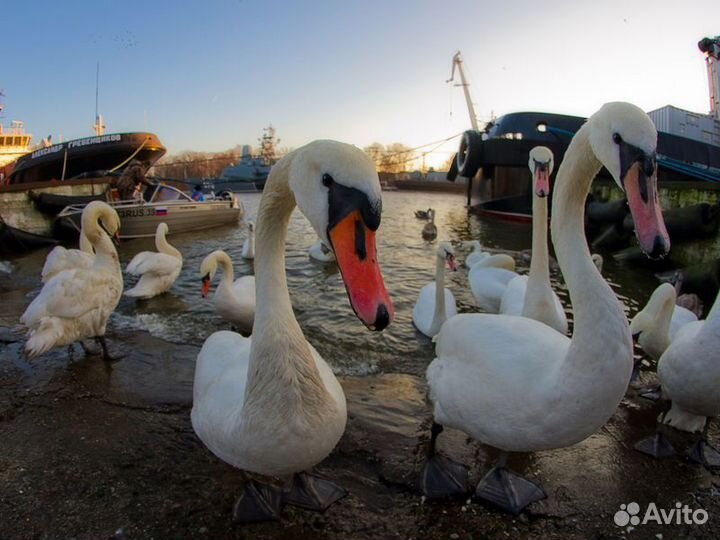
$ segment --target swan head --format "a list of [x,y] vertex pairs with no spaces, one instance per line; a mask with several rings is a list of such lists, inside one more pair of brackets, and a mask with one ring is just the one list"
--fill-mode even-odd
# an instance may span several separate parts
[[382,330],[390,323],[394,315],[394,309],[386,289],[377,259],[376,242],[376,232],[380,224],[382,207],[381,189],[374,163],[363,151],[349,144],[319,139],[295,151],[288,167],[288,185],[294,196],[298,207],[310,222],[319,238],[333,251],[353,309],[360,320],[371,329]]
[[120,218],[116,211],[110,206],[104,202],[100,201],[92,201],[84,207],[81,217],[81,228],[88,240],[92,243],[96,242],[103,231],[111,238],[117,239],[118,232],[120,228]]
[[157,225],[156,234],[158,236],[162,236],[162,237],[166,236],[169,230],[168,226],[164,221]]
[[454,249],[451,243],[446,241],[444,241],[439,244],[436,254],[438,259],[443,262],[447,262],[448,267],[453,271],[457,271],[457,266],[455,260],[455,254]]
[[482,251],[482,247],[481,243],[477,240],[472,240],[470,241],[464,241],[461,243],[462,247],[468,249],[468,248],[472,249],[472,251],[480,252]]
[[248,232],[250,235],[254,234],[255,226],[254,222],[252,221],[248,221],[247,224]]
[[529,153],[529,158],[528,165],[533,175],[533,185],[536,196],[543,198],[548,196],[550,192],[550,177],[554,168],[554,157],[552,151],[548,148],[544,146],[535,146]]
[[663,310],[669,310],[671,314],[675,304],[676,295],[674,287],[668,283],[663,283],[653,292],[645,307],[635,315],[630,324],[630,330],[634,339],[637,339],[641,333],[648,330],[654,326],[656,320]]
[[217,250],[206,256],[201,263],[200,272],[202,283],[201,293],[203,298],[206,298],[209,294],[212,281],[217,271],[218,265],[217,258],[225,253],[220,250]]
[[586,122],[590,130],[589,138],[592,149],[596,156],[610,173],[617,184],[626,194],[641,249],[651,257],[664,257],[670,249],[670,240],[664,223],[658,198],[656,153],[657,139],[657,131],[652,121],[645,112],[634,105],[622,102],[612,102],[604,105]]
[[604,261],[603,256],[597,253],[595,253],[591,255],[591,259],[594,265],[595,265],[599,272],[602,272]]

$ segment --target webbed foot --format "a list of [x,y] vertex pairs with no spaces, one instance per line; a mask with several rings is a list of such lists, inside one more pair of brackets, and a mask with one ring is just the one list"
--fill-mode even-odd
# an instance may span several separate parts
[[515,515],[519,513],[531,503],[547,498],[546,494],[541,486],[510,471],[504,466],[495,466],[485,475],[476,488],[475,497],[485,501],[505,511]]

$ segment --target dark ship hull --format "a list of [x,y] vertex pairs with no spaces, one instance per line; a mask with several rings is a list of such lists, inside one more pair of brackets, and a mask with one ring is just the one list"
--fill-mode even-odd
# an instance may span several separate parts
[[34,184],[71,179],[89,171],[108,171],[126,164],[129,157],[154,164],[167,151],[156,135],[149,133],[119,133],[76,139],[42,148],[21,157],[15,162],[9,176],[9,185],[26,184]]

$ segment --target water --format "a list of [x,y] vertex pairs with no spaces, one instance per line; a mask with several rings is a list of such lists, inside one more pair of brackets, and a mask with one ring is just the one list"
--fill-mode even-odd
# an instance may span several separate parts
[[[286,257],[288,283],[296,316],[307,338],[339,374],[363,375],[381,372],[397,372],[421,375],[434,356],[431,340],[417,332],[412,324],[412,309],[420,289],[434,279],[436,242],[427,243],[420,236],[425,222],[414,217],[414,210],[432,207],[437,210],[438,240],[446,239],[454,241],[479,239],[486,249],[514,254],[521,274],[529,270],[517,252],[531,247],[531,225],[483,219],[466,212],[463,195],[451,194],[393,191],[384,193],[384,209],[378,237],[379,258],[387,287],[394,302],[396,313],[395,323],[381,333],[368,331],[352,312],[336,266],[319,263],[308,256],[307,249],[318,240],[307,220],[296,210],[291,219],[288,233]],[[241,258],[240,252],[248,230],[244,222],[236,226],[170,236],[168,240],[184,254],[183,271],[169,293],[146,301],[123,298],[110,321],[110,329],[141,329],[164,341],[200,346],[212,332],[230,327],[214,311],[212,301],[201,297],[200,263],[207,254],[217,249],[224,249],[233,260],[236,277],[253,273],[253,262]],[[5,307],[0,313],[0,325],[13,326],[24,309],[40,288],[39,273],[47,252],[40,251],[13,262],[12,278],[0,273],[0,297]],[[604,275],[632,316],[644,303],[658,283],[650,271],[642,268],[621,266],[605,256]],[[467,281],[467,269],[460,263],[457,272],[446,272],[446,284],[456,296],[459,312],[477,311]],[[119,248],[120,259],[125,266],[137,252],[155,248],[152,238],[124,241]],[[246,209],[246,220],[255,218],[261,194],[240,194]],[[556,270],[552,280],[565,306],[569,304],[568,294]],[[466,251],[457,247],[458,263],[464,260]],[[133,285],[135,278],[126,275],[126,289]],[[213,284],[213,292],[219,281],[219,273]]]

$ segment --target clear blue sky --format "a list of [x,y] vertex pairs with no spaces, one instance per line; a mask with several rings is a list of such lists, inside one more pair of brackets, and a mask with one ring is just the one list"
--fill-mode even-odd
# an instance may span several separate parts
[[0,89],[5,89],[5,122],[21,119],[37,141],[48,133],[68,139],[90,134],[94,118],[96,61],[101,65],[100,108],[110,132],[148,130],[157,133],[172,154],[184,150],[218,151],[243,143],[255,144],[265,125],[273,123],[283,146],[297,147],[315,138],[333,138],[363,146],[373,142],[399,142],[414,146],[449,136],[470,127],[460,89],[445,84],[455,49],[463,52],[479,117],[531,109],[589,115],[606,100],[629,100],[648,110],[670,103],[700,112],[708,111],[707,82],[702,57],[695,44],[702,36],[720,34],[720,20],[709,2],[656,0],[559,1],[315,0],[100,1],[7,1],[3,9]]

